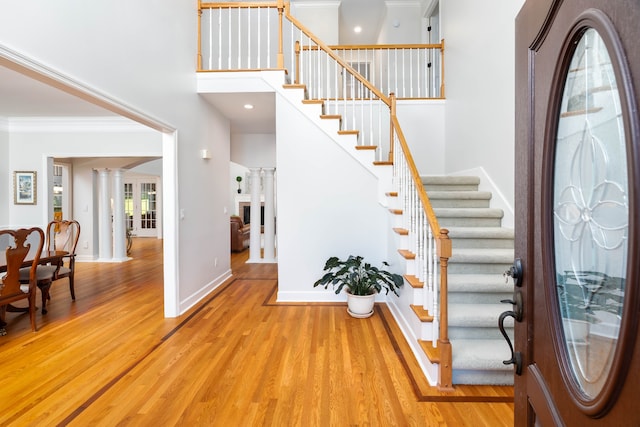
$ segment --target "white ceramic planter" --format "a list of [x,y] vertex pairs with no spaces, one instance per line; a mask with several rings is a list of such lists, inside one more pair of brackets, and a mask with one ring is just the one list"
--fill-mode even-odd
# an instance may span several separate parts
[[347,293],[348,313],[352,316],[358,318],[365,318],[370,317],[373,313],[373,309],[375,301],[376,294],[361,296],[353,295],[348,292]]

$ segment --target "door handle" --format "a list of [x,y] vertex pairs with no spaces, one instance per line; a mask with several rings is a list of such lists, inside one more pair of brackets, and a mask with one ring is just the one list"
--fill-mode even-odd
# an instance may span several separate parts
[[513,311],[505,311],[499,316],[498,324],[500,331],[507,342],[511,352],[511,358],[502,362],[506,365],[515,364],[515,372],[517,375],[521,375],[522,369],[522,356],[521,352],[515,352],[513,346],[509,337],[504,327],[504,320],[508,317],[512,317],[516,318],[516,313]]
[[[522,356],[521,352],[516,352],[504,326],[504,322],[507,317],[512,317],[516,322],[521,322],[523,318],[523,305],[522,292],[518,289],[516,289],[512,300],[501,300],[501,303],[509,303],[513,305],[513,309],[501,313],[498,320],[498,326],[501,333],[508,344],[511,354],[511,358],[502,362],[506,365],[513,364],[515,367],[515,371],[516,375],[521,375],[522,369]],[[520,277],[522,277],[521,265],[517,266],[515,264],[520,264],[518,258],[512,268],[504,275],[510,275],[509,272]],[[516,278],[512,275],[515,284]]]

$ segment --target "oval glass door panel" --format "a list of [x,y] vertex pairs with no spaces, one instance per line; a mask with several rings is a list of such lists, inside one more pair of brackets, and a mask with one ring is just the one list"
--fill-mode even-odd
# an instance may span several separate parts
[[554,243],[557,299],[563,327],[563,335],[567,358],[575,383],[587,399],[595,398],[605,385],[615,355],[622,315],[627,266],[629,218],[627,160],[623,122],[619,95],[613,68],[606,46],[596,30],[587,28],[580,37],[566,75],[557,132],[554,165]]

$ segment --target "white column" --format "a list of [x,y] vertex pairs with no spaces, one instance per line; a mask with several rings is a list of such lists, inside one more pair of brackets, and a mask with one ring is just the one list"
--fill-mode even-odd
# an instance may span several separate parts
[[126,252],[126,247],[125,242],[126,238],[125,217],[124,194],[123,170],[118,169],[113,171],[112,181],[113,199],[113,212],[114,258],[115,261],[124,261],[128,259]]
[[248,262],[261,262],[261,221],[260,180],[260,168],[250,168],[250,182],[251,188],[250,211],[250,252]]
[[263,262],[270,263],[276,263],[275,248],[275,203],[274,180],[274,176],[275,168],[264,168],[264,252],[264,258]]
[[99,170],[99,179],[98,183],[99,187],[99,219],[99,261],[111,261],[113,256],[112,251],[112,230],[111,211],[110,188],[110,180],[109,182],[110,172],[108,169]]

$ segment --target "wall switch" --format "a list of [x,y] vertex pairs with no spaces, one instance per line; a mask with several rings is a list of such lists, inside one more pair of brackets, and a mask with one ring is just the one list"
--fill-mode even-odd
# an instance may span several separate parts
[[88,241],[84,241],[83,243],[83,247],[84,249],[88,249],[89,246]]
[[179,214],[181,220],[183,220],[185,217],[185,213],[184,209],[180,209]]

